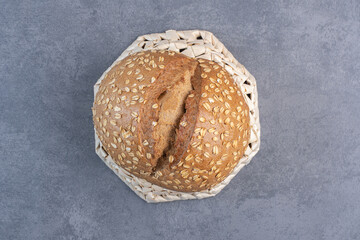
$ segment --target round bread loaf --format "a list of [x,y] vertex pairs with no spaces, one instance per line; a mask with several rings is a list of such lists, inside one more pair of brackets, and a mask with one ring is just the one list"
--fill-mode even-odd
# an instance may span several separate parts
[[249,119],[249,109],[243,98],[239,88],[226,70],[215,62],[201,59],[190,58],[182,54],[169,51],[157,51],[153,50],[136,53],[127,57],[114,66],[106,75],[100,84],[93,106],[93,119],[96,132],[106,151],[118,165],[129,172],[154,184],[172,190],[184,192],[194,192],[209,189],[224,180],[231,172],[241,159],[248,144],[250,132]]

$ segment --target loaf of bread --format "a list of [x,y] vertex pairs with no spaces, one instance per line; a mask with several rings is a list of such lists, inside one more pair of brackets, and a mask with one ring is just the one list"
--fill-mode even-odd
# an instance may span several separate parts
[[152,50],[136,53],[125,58],[117,64],[106,74],[99,87],[93,106],[93,119],[96,132],[106,151],[119,166],[138,177],[165,188],[182,192],[196,192],[211,188],[225,179],[231,172],[241,159],[248,144],[250,132],[249,119],[249,110],[239,89],[227,71],[218,64],[212,61],[200,59],[190,58],[180,53],[169,51]]

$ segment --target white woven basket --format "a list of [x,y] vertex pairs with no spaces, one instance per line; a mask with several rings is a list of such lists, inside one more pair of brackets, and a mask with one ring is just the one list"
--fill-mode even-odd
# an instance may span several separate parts
[[260,144],[260,129],[258,103],[256,80],[233,56],[215,36],[211,32],[198,30],[178,31],[170,30],[163,33],[151,34],[140,36],[129,46],[103,74],[94,86],[94,98],[98,90],[100,84],[106,74],[115,64],[131,54],[141,51],[154,49],[163,50],[170,50],[182,53],[190,57],[212,60],[218,63],[226,69],[240,87],[250,111],[250,120],[251,132],[249,145],[245,152],[243,157],[233,171],[225,180],[209,190],[198,192],[188,193],[169,190],[151,183],[143,179],[137,177],[128,172],[116,164],[103,148],[102,144],[95,131],[95,149],[97,154],[105,163],[108,167],[112,169],[119,178],[124,182],[140,197],[149,203],[172,201],[176,200],[199,199],[214,196],[221,191],[242,168],[248,163],[259,150]]

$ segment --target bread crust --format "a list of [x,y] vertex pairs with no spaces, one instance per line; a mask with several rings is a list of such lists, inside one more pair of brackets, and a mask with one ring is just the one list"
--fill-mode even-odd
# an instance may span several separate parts
[[[211,188],[225,179],[235,167],[243,155],[248,143],[250,134],[249,115],[249,109],[243,98],[239,88],[226,70],[213,61],[189,58],[184,55],[170,51],[157,51],[153,50],[136,53],[127,57],[114,66],[106,75],[100,84],[93,106],[93,119],[96,132],[105,149],[116,163],[129,172],[152,183],[168,189],[185,192],[195,192]],[[167,149],[157,152],[156,145],[159,139],[154,136],[154,130],[156,126],[161,108],[158,98],[166,89],[170,89],[187,76],[191,77],[192,89],[185,99],[185,112],[174,130],[175,134]]]

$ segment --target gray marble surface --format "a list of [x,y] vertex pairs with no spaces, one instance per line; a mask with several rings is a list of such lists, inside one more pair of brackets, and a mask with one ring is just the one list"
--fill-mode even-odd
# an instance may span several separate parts
[[[0,0],[0,186],[0,239],[233,239],[360,239],[360,1],[323,1],[317,0],[295,1],[162,1],[8,1]],[[218,196],[206,200],[180,201],[162,204],[148,204],[139,198],[107,168],[95,154],[91,110],[94,83],[106,69],[138,35],[168,30],[203,29],[213,32],[235,56],[257,79],[262,129],[262,143],[260,152],[233,180]]]

